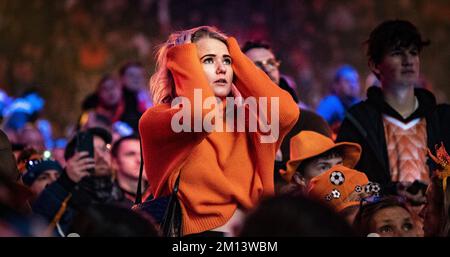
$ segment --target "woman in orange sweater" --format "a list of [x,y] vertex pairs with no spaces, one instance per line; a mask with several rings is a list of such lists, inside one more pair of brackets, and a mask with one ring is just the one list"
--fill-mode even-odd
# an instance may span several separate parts
[[[291,96],[276,85],[242,53],[236,40],[223,34],[213,27],[204,26],[181,32],[173,33],[158,52],[157,70],[150,80],[150,88],[155,106],[147,110],[140,120],[139,128],[142,140],[145,170],[150,183],[149,192],[156,197],[168,195],[172,192],[177,178],[180,173],[178,197],[182,212],[182,235],[189,235],[212,231],[224,233],[230,232],[231,224],[247,210],[253,207],[264,196],[274,194],[274,177],[273,168],[276,151],[285,135],[295,123],[299,115],[299,111]],[[264,121],[277,131],[267,137],[267,127],[253,130],[254,126],[264,124]],[[244,103],[224,107],[226,102],[230,102],[231,97],[242,97]],[[220,113],[212,119],[213,129],[208,129],[205,123],[214,114]],[[217,108],[205,108],[206,103],[213,98]],[[245,119],[237,115],[239,106],[244,108]],[[247,104],[253,100],[261,108],[256,110],[252,104]],[[175,98],[184,98],[181,104],[174,104]],[[187,124],[182,131],[176,126],[180,123]],[[244,130],[238,128],[240,122],[245,122]],[[252,117],[256,117],[258,124],[252,124]],[[221,119],[224,112],[227,119]],[[180,116],[183,111],[186,115]]]

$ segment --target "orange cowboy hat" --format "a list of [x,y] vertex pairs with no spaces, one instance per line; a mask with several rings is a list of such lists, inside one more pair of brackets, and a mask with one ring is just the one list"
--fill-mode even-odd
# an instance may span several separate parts
[[376,183],[370,182],[365,174],[356,170],[340,165],[334,166],[326,172],[313,178],[308,185],[307,191],[307,195],[324,203],[324,204],[329,206],[338,212],[350,206],[359,205],[361,198],[380,193],[381,187]]
[[312,157],[314,157],[333,149],[340,149],[343,155],[343,165],[349,168],[353,168],[359,160],[361,153],[361,147],[359,144],[347,142],[334,143],[332,139],[313,131],[303,131],[291,138],[290,145],[290,159],[287,163],[287,171],[281,170],[280,171],[281,176],[288,182],[290,182],[294,174],[301,162]]

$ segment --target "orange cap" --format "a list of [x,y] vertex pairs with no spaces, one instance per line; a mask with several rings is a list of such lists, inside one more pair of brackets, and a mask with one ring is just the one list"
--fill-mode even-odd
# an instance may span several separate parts
[[280,171],[281,176],[288,182],[290,182],[295,172],[302,161],[322,154],[332,149],[341,149],[343,156],[343,165],[347,167],[352,168],[356,165],[359,160],[361,153],[361,148],[359,144],[347,142],[334,143],[332,139],[313,131],[303,131],[291,138],[290,145],[290,159],[287,163],[287,171]]
[[341,165],[336,165],[324,173],[313,178],[308,185],[307,192],[308,196],[322,201],[327,205],[339,212],[347,207],[355,205],[359,205],[361,195],[377,193],[381,190],[378,184],[369,182],[367,176],[363,173],[353,169],[351,169]]

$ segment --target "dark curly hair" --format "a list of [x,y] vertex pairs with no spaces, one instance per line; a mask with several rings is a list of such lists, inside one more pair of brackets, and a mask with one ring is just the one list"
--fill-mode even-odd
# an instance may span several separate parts
[[424,41],[416,26],[410,22],[405,20],[387,20],[378,25],[370,34],[369,39],[365,42],[367,45],[367,55],[371,61],[378,65],[381,62],[384,55],[387,51],[393,48],[415,46],[418,50],[420,52],[424,46],[431,44],[429,40]]
[[272,51],[270,44],[269,44],[265,42],[259,41],[247,41],[241,49],[244,54],[250,50],[256,48],[263,48]]

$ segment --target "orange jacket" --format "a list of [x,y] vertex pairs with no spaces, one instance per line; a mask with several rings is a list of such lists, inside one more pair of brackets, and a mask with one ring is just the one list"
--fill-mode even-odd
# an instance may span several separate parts
[[[171,127],[171,119],[180,109],[171,108],[169,104],[160,104],[149,109],[141,116],[139,127],[142,140],[145,171],[149,180],[151,193],[156,197],[169,194],[172,190],[180,170],[181,172],[178,197],[182,208],[183,235],[206,231],[220,226],[226,223],[237,208],[248,209],[253,207],[262,196],[274,194],[273,169],[275,154],[283,138],[295,123],[299,115],[299,109],[290,95],[275,84],[243,54],[234,38],[229,38],[227,42],[229,51],[233,61],[234,84],[244,97],[279,97],[279,139],[274,143],[261,143],[259,132],[189,132],[175,133]],[[190,43],[174,47],[169,50],[167,66],[174,78],[177,96],[187,97],[193,104],[194,89],[202,89],[203,99],[213,95],[198,57],[195,43]],[[205,109],[202,113],[202,118],[210,111]]]

